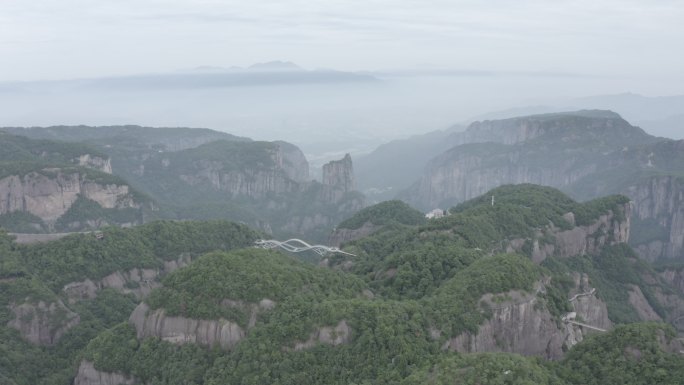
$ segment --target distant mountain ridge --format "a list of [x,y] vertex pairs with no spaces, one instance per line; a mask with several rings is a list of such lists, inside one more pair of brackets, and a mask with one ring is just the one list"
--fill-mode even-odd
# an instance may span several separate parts
[[501,111],[497,111],[474,117],[469,121],[504,119],[512,117],[536,114],[569,111],[579,109],[595,108],[614,111],[618,113],[633,124],[640,126],[652,135],[677,139],[684,139],[684,95],[678,95],[654,97],[650,97],[632,93],[592,96],[559,101],[545,105],[519,107]]
[[333,70],[310,70],[304,69],[291,62],[274,61],[263,63],[256,63],[244,69],[239,68],[201,67],[195,70],[172,73],[158,73],[63,80],[16,82],[0,82],[0,89],[4,88],[15,91],[24,90],[47,90],[57,87],[68,86],[73,89],[82,90],[122,90],[207,89],[256,86],[289,86],[313,84],[356,83],[368,83],[379,82],[378,78],[368,74]]
[[[50,137],[54,146],[92,149],[92,153],[105,157],[109,171],[153,199],[156,210],[150,218],[187,219],[228,219],[244,222],[267,232],[285,236],[312,237],[309,239],[325,239],[329,230],[338,222],[351,215],[363,206],[363,196],[354,190],[350,157],[339,170],[347,175],[340,178],[331,172],[331,182],[321,184],[310,179],[308,162],[299,148],[284,141],[262,142],[207,129],[141,127],[137,126],[54,126],[56,127],[3,128],[7,136],[40,143]],[[6,151],[3,155],[19,159],[23,154]],[[77,161],[93,163],[94,155]],[[25,135],[35,139],[28,139],[17,135]],[[24,232],[11,227],[14,232]]]
[[[617,114],[607,111],[578,111],[566,113],[554,113],[472,123],[465,132],[452,134],[463,142],[437,156],[427,165],[422,178],[401,196],[417,207],[425,209],[448,206],[471,198],[499,185],[513,183],[532,183],[560,188],[578,199],[584,200],[612,193],[622,193],[633,199],[635,207],[634,231],[642,235],[633,239],[632,244],[642,255],[650,260],[661,258],[684,258],[684,239],[679,235],[683,232],[681,208],[684,208],[681,179],[684,168],[684,149],[681,142],[651,136],[639,128],[631,125]],[[669,209],[645,209],[665,206]]]

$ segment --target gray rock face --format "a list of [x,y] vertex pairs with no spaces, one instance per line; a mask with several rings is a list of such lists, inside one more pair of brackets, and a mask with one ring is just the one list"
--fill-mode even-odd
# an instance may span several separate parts
[[[447,341],[442,348],[463,353],[486,352],[508,352],[529,355],[541,356],[550,359],[560,359],[568,348],[581,341],[587,332],[578,326],[569,324],[559,324],[548,311],[538,306],[538,299],[536,293],[532,294],[518,291],[513,291],[506,294],[512,299],[503,303],[494,303],[492,294],[485,295],[481,300],[490,305],[493,313],[492,317],[479,327],[478,333],[473,334],[467,332]],[[609,324],[606,305],[592,295],[577,301],[575,308],[578,316],[605,326]],[[540,281],[537,285],[537,292],[544,291],[544,285]],[[439,332],[434,330],[432,335],[439,336]]]
[[98,371],[90,361],[82,360],[79,366],[78,371],[73,383],[75,385],[133,385],[139,383],[136,379],[127,376],[121,373],[111,373]]
[[0,179],[0,214],[4,214],[18,211],[30,213],[39,217],[46,223],[53,223],[68,210],[80,195],[96,202],[104,208],[138,208],[139,204],[134,201],[127,185],[103,185],[89,180],[78,172],[72,173],[66,173],[59,169],[46,169],[42,173],[32,172],[22,176],[14,175]]
[[678,289],[680,293],[684,294],[684,269],[680,270],[676,269],[667,269],[660,274],[662,278],[672,286],[677,289]]
[[112,174],[111,158],[104,158],[88,154],[84,154],[75,159],[75,163],[78,163],[80,166],[92,168],[109,174]]
[[296,342],[294,346],[294,350],[297,351],[308,349],[320,344],[325,344],[335,346],[350,342],[352,330],[351,329],[345,320],[341,320],[336,326],[326,326],[318,328],[312,332],[307,340],[302,342]]
[[641,290],[638,286],[631,285],[631,289],[629,292],[629,302],[636,311],[642,321],[661,321],[661,318],[655,311],[651,306],[648,301],[644,296]]
[[182,317],[167,316],[162,308],[151,312],[148,305],[141,303],[130,316],[129,321],[136,329],[138,338],[157,337],[169,342],[177,344],[193,343],[210,347],[217,345],[226,350],[230,349],[246,336],[246,331],[235,323],[223,319],[215,320],[199,320]]
[[365,222],[360,228],[356,229],[348,229],[344,228],[336,229],[332,232],[328,240],[328,244],[332,246],[339,247],[343,243],[348,242],[359,239],[370,235],[382,227],[374,225],[370,222]]
[[135,327],[138,339],[149,337],[156,337],[169,342],[177,344],[193,343],[209,347],[218,346],[225,350],[229,350],[241,340],[246,337],[248,329],[255,326],[258,313],[271,310],[277,305],[274,301],[264,298],[259,303],[251,304],[229,299],[222,300],[221,306],[234,307],[250,312],[249,321],[246,330],[235,323],[224,319],[214,320],[200,320],[166,315],[164,309],[151,310],[147,304],[143,303],[137,306],[129,318],[129,322]]
[[131,293],[139,299],[145,299],[153,289],[160,286],[159,279],[163,276],[181,267],[187,266],[191,261],[190,256],[182,256],[177,260],[164,262],[164,267],[161,269],[141,269],[135,268],[125,272],[114,272],[98,281],[94,281],[87,279],[83,281],[70,283],[64,286],[62,290],[68,297],[70,302],[85,299],[92,299],[96,297],[99,290],[106,288],[112,288],[125,294]]
[[[352,214],[360,210],[364,207],[365,200],[362,195],[346,195],[333,187],[329,186],[321,186],[323,187],[316,203],[324,203],[336,205],[333,211],[322,213],[315,213],[303,216],[295,215],[288,217],[287,222],[278,229],[291,234],[310,234],[319,229],[330,228]],[[327,238],[321,238],[322,243]],[[350,199],[343,200],[345,197]],[[324,237],[329,235],[325,233]]]
[[280,165],[285,171],[288,177],[293,180],[299,182],[305,182],[309,181],[309,164],[303,152],[296,146],[286,142],[275,142],[278,146],[279,151],[281,155],[279,158],[281,161]]
[[8,322],[7,326],[17,329],[25,340],[36,345],[48,346],[56,344],[61,337],[71,328],[79,324],[80,320],[80,316],[70,310],[60,301],[49,303],[50,304],[40,301],[37,304],[27,303],[9,306],[15,318]]
[[339,187],[345,191],[353,191],[355,188],[355,184],[352,161],[350,155],[347,153],[343,159],[329,162],[323,166],[322,183],[326,185]]
[[[602,215],[593,223],[587,226],[576,226],[569,230],[561,230],[553,226],[547,226],[546,232],[555,238],[555,244],[540,244],[539,239],[543,235],[540,231],[533,242],[532,258],[535,262],[539,263],[549,256],[569,257],[579,255],[594,255],[600,253],[603,247],[628,242],[630,233],[630,219],[631,207],[629,203],[622,206],[625,220],[617,220],[612,212]],[[525,244],[526,239],[515,239],[510,242],[507,248],[507,252],[520,252]],[[569,213],[564,216],[574,224],[574,215]]]
[[635,225],[644,231],[649,231],[653,236],[634,238],[639,242],[633,245],[642,258],[652,261],[661,258],[671,259],[684,257],[684,181],[672,176],[663,176],[661,177],[653,177],[643,183],[627,188],[624,193],[634,201],[634,209],[633,213]]
[[[208,185],[211,189],[228,193],[231,197],[246,196],[253,198],[263,198],[269,194],[274,194],[298,192],[309,179],[309,167],[308,162],[299,148],[286,142],[275,142],[276,146],[269,152],[273,164],[267,168],[250,168],[236,169],[226,168],[223,163],[206,159],[195,161],[192,174],[182,174],[178,177],[184,182],[192,186],[201,185]],[[171,162],[167,159],[162,159],[162,165],[167,168]]]
[[329,162],[322,167],[322,183],[324,187],[328,187],[329,194],[328,201],[333,202],[339,201],[344,194],[355,190],[355,183],[352,160],[350,155],[347,153],[343,159]]
[[[570,292],[573,308],[577,315],[581,317],[586,324],[607,330],[613,326],[608,316],[608,312],[606,304],[596,296],[596,293],[590,285],[588,275],[575,273],[573,277],[575,281],[575,289]],[[591,332],[591,330],[586,331]]]
[[525,149],[513,150],[505,154],[493,157],[483,154],[477,155],[467,152],[460,153],[459,146],[433,159],[426,168],[426,173],[418,183],[415,194],[410,199],[415,204],[426,209],[432,207],[442,207],[461,202],[477,197],[496,187],[507,184],[515,184],[528,183],[550,186],[561,188],[572,184],[597,171],[596,165],[590,164],[581,164],[580,159],[568,159],[564,162],[553,166],[534,164],[521,164],[519,160],[525,156]]
[[228,192],[232,197],[245,196],[253,198],[262,198],[271,193],[285,193],[299,191],[299,184],[287,177],[287,174],[281,169],[263,170],[225,170],[221,163],[204,160],[198,163],[199,171],[191,175],[180,175],[179,178],[185,182],[191,185],[209,184],[213,190]]

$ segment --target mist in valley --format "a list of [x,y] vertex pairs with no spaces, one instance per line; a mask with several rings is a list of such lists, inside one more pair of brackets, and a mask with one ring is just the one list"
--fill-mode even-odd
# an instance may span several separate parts
[[[134,125],[169,127],[203,127],[260,140],[285,140],[300,146],[314,167],[349,152],[359,157],[389,141],[460,125],[464,127],[471,121],[579,109],[610,109],[655,135],[676,138],[684,137],[681,112],[684,108],[684,97],[648,97],[624,92],[636,90],[640,92],[669,91],[670,85],[657,81],[646,82],[622,78],[548,73],[509,73],[462,71],[384,71],[353,73],[296,69],[284,71],[214,70],[208,75],[199,70],[155,75],[58,81],[17,82],[0,84],[0,120],[3,126],[102,125]],[[320,78],[310,79],[306,76],[321,74]],[[257,80],[246,78],[256,73]]]

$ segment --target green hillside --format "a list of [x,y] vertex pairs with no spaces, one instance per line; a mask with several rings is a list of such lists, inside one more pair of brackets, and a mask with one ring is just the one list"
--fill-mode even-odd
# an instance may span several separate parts
[[392,200],[383,202],[377,204],[363,209],[356,213],[351,217],[338,224],[337,228],[356,229],[360,228],[364,224],[368,222],[374,225],[384,225],[392,223],[398,223],[406,225],[419,225],[425,223],[426,220],[423,213],[411,207],[407,204],[398,200]]
[[[0,244],[0,283],[6,304],[27,301],[62,301],[82,318],[55,346],[31,346],[13,327],[0,327],[6,341],[0,363],[1,373],[18,384],[70,384],[82,359],[92,362],[97,370],[120,373],[148,384],[479,384],[544,384],[579,385],[610,382],[613,377],[626,384],[678,383],[682,365],[674,330],[663,323],[642,323],[626,292],[638,286],[650,306],[666,320],[675,310],[662,298],[678,294],[624,244],[606,246],[596,255],[550,256],[537,265],[526,254],[506,252],[505,244],[516,238],[553,242],[554,232],[568,230],[574,226],[563,217],[569,211],[575,213],[577,226],[611,213],[618,222],[626,198],[615,196],[580,204],[554,189],[529,185],[505,186],[451,209],[449,216],[419,224],[401,223],[393,215],[377,233],[344,246],[354,256],[329,256],[330,267],[315,266],[279,252],[249,248],[259,235],[244,226],[222,222],[158,222],[130,229],[107,228],[101,240],[87,233],[36,246],[18,247],[5,236]],[[567,345],[565,357],[556,362],[510,353],[456,353],[444,348],[459,336],[482,331],[482,325],[521,299],[535,304],[527,311],[548,314],[548,327],[564,334],[562,317],[573,309],[568,299],[579,290],[573,277],[584,274],[596,291],[597,300],[605,302],[614,330],[590,337],[575,346]],[[138,301],[116,289],[100,289],[96,298],[68,301],[61,288],[67,283],[86,279],[97,280],[112,272],[144,267],[155,268],[184,256],[195,257],[190,264],[162,277],[160,286],[142,299],[156,315],[163,314],[169,324],[201,319],[204,323],[233,321],[245,332],[231,348],[190,343],[176,344],[157,337],[142,338],[128,317]],[[14,317],[6,305],[1,321],[6,322]],[[404,207],[390,202],[385,208]]]

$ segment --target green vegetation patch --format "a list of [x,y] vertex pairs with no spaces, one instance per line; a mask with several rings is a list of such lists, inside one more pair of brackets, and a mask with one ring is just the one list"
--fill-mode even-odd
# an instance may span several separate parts
[[597,334],[591,336],[571,350],[562,363],[561,374],[568,383],[588,385],[619,384],[633,385],[640,384],[666,384],[671,385],[680,384],[684,375],[684,357],[678,353],[673,354],[667,346],[675,336],[674,330],[668,325],[657,323],[639,323],[628,325],[619,326],[607,333]]
[[367,222],[380,226],[393,221],[406,225],[421,225],[425,223],[426,219],[423,213],[413,208],[404,202],[397,200],[382,202],[372,206],[363,209],[348,219],[342,222],[337,226],[338,228],[357,229]]
[[127,271],[134,268],[160,268],[163,261],[174,260],[185,254],[195,256],[214,250],[228,250],[250,245],[259,238],[259,234],[243,225],[222,221],[198,222],[179,222],[161,221],[127,229],[109,227],[102,230],[103,237],[99,239],[92,234],[74,234],[53,242],[30,245],[22,247],[25,267],[30,273],[39,278],[54,290],[60,290],[67,283],[81,281],[87,278],[98,280],[116,271]]
[[433,365],[422,370],[418,370],[400,383],[404,385],[470,385],[493,384],[520,385],[530,385],[535,384],[554,385],[565,384],[550,368],[538,359],[511,354],[501,353],[479,353],[475,354],[445,354]]
[[487,305],[478,303],[484,294],[491,294],[505,293],[512,290],[519,290],[534,295],[534,284],[543,277],[544,269],[534,263],[527,257],[515,254],[499,254],[478,259],[466,268],[460,271],[452,278],[441,286],[433,297],[426,299],[427,306],[432,313],[437,327],[445,333],[446,337],[459,335],[464,331],[476,332],[480,324],[487,319],[490,315]]
[[305,297],[311,300],[326,298],[353,298],[360,295],[365,286],[360,279],[334,271],[313,266],[276,252],[257,249],[247,249],[226,253],[218,252],[204,255],[188,267],[172,273],[163,280],[164,287],[153,292],[147,300],[152,309],[163,308],[171,315],[179,315],[201,319],[215,319],[222,317],[245,325],[248,317],[247,309],[222,304],[223,300],[239,301],[246,305],[259,303],[263,299],[269,299],[277,303],[295,295]]
[[588,274],[591,283],[597,290],[596,295],[606,303],[610,320],[618,324],[636,322],[640,321],[640,317],[634,308],[629,302],[629,293],[633,285],[638,286],[649,304],[659,316],[666,318],[667,310],[660,304],[655,294],[658,287],[666,287],[662,285],[657,274],[648,263],[640,259],[630,247],[624,244],[605,247],[598,256],[578,256],[563,260],[557,260],[557,264],[565,264],[568,271],[574,271]]
[[47,229],[45,223],[38,217],[28,212],[19,211],[12,212],[0,215],[0,227],[13,232],[22,233],[44,233]]

